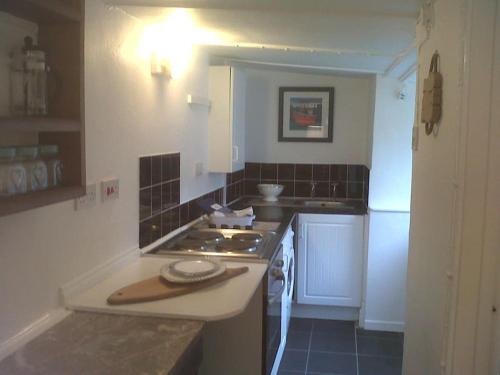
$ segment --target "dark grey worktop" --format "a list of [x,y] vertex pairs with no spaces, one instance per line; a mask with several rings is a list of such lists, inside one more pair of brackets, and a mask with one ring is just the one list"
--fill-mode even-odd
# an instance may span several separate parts
[[34,374],[121,374],[178,374],[179,361],[191,360],[185,356],[200,341],[204,322],[198,321],[128,316],[80,312],[75,312],[58,324],[30,342],[0,363],[0,374],[12,375],[19,374],[27,375]]
[[267,203],[255,197],[245,197],[229,206],[233,209],[241,209],[252,206],[256,217],[255,221],[274,222],[280,222],[280,226],[276,231],[277,235],[267,246],[264,257],[268,260],[272,258],[282,241],[287,230],[294,220],[297,214],[305,213],[320,214],[367,215],[367,208],[365,202],[358,200],[345,200],[346,205],[342,207],[309,207],[299,204],[304,199],[291,199],[287,198],[276,203]]

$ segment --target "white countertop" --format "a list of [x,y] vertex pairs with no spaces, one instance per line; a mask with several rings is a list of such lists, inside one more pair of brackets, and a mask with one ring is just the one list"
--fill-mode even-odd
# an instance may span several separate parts
[[179,258],[166,258],[140,257],[121,269],[111,274],[108,278],[77,295],[70,298],[66,304],[67,308],[74,310],[132,315],[190,319],[210,321],[227,319],[237,315],[244,311],[260,283],[267,269],[267,264],[261,263],[239,262],[226,262],[228,267],[249,267],[249,271],[243,274],[216,285],[190,294],[157,301],[124,305],[108,305],[106,299],[115,291],[130,284],[158,275],[162,265],[175,261]]

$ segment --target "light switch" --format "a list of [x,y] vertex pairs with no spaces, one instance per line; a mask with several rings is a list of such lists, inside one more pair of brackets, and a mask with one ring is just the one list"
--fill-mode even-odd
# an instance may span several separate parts
[[101,193],[102,201],[104,202],[110,200],[118,199],[119,197],[119,179],[112,179],[108,180],[103,180],[101,183]]

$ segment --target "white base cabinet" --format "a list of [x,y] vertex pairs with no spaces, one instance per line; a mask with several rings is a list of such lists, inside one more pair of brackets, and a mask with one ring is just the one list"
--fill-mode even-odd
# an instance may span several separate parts
[[361,307],[363,264],[364,232],[364,216],[353,215],[299,214],[298,250],[297,303],[306,304],[357,307]]

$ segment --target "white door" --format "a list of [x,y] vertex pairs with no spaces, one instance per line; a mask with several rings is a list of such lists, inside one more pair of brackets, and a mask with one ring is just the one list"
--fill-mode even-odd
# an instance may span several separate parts
[[297,297],[298,303],[307,304],[357,307],[361,307],[364,230],[364,217],[352,215],[334,215],[300,214],[299,219],[298,264]]

